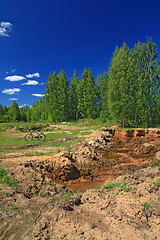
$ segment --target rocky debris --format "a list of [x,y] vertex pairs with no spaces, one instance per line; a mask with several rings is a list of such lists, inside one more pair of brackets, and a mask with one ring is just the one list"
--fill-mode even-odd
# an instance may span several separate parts
[[99,131],[94,132],[95,137],[90,137],[87,139],[86,140],[86,145],[88,145],[96,149],[98,149],[105,150],[110,148],[112,144],[113,139],[113,135],[112,132],[107,129],[104,129],[104,128]]
[[72,156],[71,154],[73,160],[77,166],[82,167],[87,166],[91,166],[93,162],[93,161],[97,161],[99,158],[99,156],[96,150],[93,148],[89,146],[88,147],[86,143],[83,144],[78,146],[75,150],[76,151],[72,153]]

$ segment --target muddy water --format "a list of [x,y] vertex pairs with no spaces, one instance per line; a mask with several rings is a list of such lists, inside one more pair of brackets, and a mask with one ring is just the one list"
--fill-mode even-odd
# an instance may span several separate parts
[[109,177],[102,181],[103,180],[99,181],[101,180],[94,180],[82,182],[73,183],[67,184],[67,187],[73,189],[77,191],[81,191],[84,192],[88,189],[94,189],[98,187],[102,187],[103,186],[115,178],[113,176],[109,176]]

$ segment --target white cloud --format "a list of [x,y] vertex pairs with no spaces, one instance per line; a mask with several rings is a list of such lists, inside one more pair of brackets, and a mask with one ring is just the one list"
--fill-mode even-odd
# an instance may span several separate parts
[[40,83],[39,85],[44,85],[44,83]]
[[12,75],[14,76],[9,76],[5,78],[5,80],[14,81],[20,81],[26,79],[26,78],[22,76]]
[[4,36],[9,37],[9,36],[8,32],[11,31],[12,27],[12,24],[9,22],[1,22],[0,25],[0,36]]
[[21,91],[19,88],[15,88],[11,89],[12,88],[8,89],[5,89],[1,92],[4,93],[11,95],[17,93]]
[[11,71],[12,73],[16,72],[16,69],[11,69]]
[[43,95],[45,94],[38,94],[34,93],[36,94],[32,94],[32,96],[41,97],[45,96]]
[[22,104],[22,105],[18,107],[20,108],[25,107],[29,105],[27,104]]
[[37,85],[38,83],[38,81],[32,80],[27,80],[29,81],[20,85]]
[[38,73],[34,73],[32,74],[27,74],[26,76],[27,78],[40,77],[40,74]]
[[15,101],[19,99],[15,98],[11,98],[8,100],[12,100]]
[[0,26],[6,28],[11,28],[12,26],[13,25],[9,22],[2,22],[1,21]]

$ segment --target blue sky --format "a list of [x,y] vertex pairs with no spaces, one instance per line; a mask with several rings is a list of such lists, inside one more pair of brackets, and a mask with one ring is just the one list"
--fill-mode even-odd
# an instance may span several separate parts
[[129,47],[133,47],[137,41],[146,42],[146,36],[151,36],[159,49],[160,35],[160,0],[146,1],[136,0],[132,1],[118,0],[111,1],[105,0],[9,0],[5,0],[0,2],[0,99],[0,104],[8,106],[15,98],[19,106],[26,104],[30,105],[37,100],[45,93],[45,84],[48,78],[50,72],[56,71],[57,75],[62,68],[70,80],[75,68],[80,78],[85,67],[90,67],[96,80],[97,75],[108,70],[109,64],[116,46],[121,46],[125,41]]

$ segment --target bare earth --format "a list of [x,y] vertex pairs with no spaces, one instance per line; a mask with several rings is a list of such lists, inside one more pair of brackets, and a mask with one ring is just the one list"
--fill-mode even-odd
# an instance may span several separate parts
[[[160,239],[160,170],[158,166],[160,159],[159,130],[138,130],[133,132],[103,129],[86,136],[86,141],[75,147],[73,153],[63,152],[56,154],[56,147],[46,151],[52,151],[52,156],[39,156],[25,157],[23,151],[11,153],[1,156],[0,163],[1,167],[8,168],[12,172],[9,174],[19,180],[19,185],[15,188],[2,185],[0,193],[0,239],[19,240],[46,240],[48,239],[57,240],[61,239],[74,240],[84,239],[89,240],[138,240],[145,239],[147,240]],[[89,184],[97,181],[101,182],[101,187],[78,192],[71,190],[69,186]],[[111,180],[111,184],[105,185]],[[37,151],[41,151],[40,147]]]

